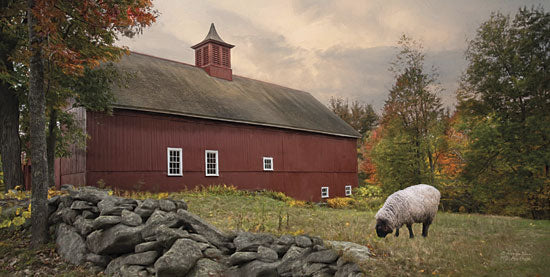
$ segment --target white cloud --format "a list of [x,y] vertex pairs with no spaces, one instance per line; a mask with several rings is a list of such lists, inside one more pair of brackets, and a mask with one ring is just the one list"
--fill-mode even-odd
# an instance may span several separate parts
[[207,33],[210,23],[214,22],[221,37],[227,42],[237,46],[232,50],[233,69],[236,74],[308,91],[325,104],[332,95],[356,99],[381,107],[391,86],[392,76],[387,70],[389,62],[395,53],[393,47],[402,33],[406,33],[424,44],[427,54],[427,65],[435,64],[440,70],[440,80],[445,90],[443,95],[444,103],[452,106],[458,79],[466,64],[463,55],[467,38],[472,38],[479,24],[488,19],[491,11],[514,12],[521,6],[541,5],[548,6],[547,2],[531,0],[527,1],[428,0],[420,1],[378,0],[368,1],[346,0],[281,0],[277,1],[217,0],[198,1],[182,0],[165,0],[154,2],[161,14],[157,22],[140,36],[119,41],[119,45],[128,45],[132,50],[193,64],[194,54],[190,46],[201,41]]

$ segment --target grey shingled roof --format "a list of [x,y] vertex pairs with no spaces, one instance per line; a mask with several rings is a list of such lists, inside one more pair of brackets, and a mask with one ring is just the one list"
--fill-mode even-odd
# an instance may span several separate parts
[[114,91],[116,99],[114,106],[118,108],[147,111],[242,123],[275,127],[313,132],[348,137],[360,137],[359,133],[333,113],[325,106],[308,93],[277,85],[234,75],[233,82],[209,76],[203,69],[190,65],[137,53],[132,53],[121,59],[117,66],[121,69],[132,74],[132,78],[128,83],[128,87],[115,87]]

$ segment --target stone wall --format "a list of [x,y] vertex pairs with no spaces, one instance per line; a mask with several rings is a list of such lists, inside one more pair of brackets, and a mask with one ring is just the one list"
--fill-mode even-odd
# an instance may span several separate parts
[[[64,259],[74,264],[84,264],[96,270],[115,276],[364,276],[358,266],[345,256],[348,252],[359,252],[366,259],[370,254],[367,248],[352,243],[338,242],[323,242],[319,237],[285,235],[278,237],[269,234],[245,233],[225,234],[197,216],[187,211],[187,204],[183,200],[156,199],[136,200],[112,196],[106,191],[91,187],[75,188],[71,186],[63,186],[69,195],[55,196],[49,200],[51,230],[56,234],[57,251]],[[328,245],[338,246],[332,249]]]

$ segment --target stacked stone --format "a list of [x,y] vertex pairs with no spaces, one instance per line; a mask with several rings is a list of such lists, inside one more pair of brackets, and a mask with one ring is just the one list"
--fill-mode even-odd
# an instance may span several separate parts
[[364,276],[359,267],[354,263],[346,261],[344,257],[340,257],[338,253],[331,249],[327,249],[320,238],[303,235],[294,237],[288,235],[284,235],[278,238],[268,234],[240,233],[233,241],[237,251],[229,257],[229,262],[232,267],[226,271],[226,276],[315,276],[319,277],[324,276]]
[[75,188],[71,186],[63,186],[70,194],[54,197],[49,200],[50,215],[49,220],[56,237],[57,252],[66,260],[77,265],[84,264],[98,271],[104,271],[107,275],[118,276],[363,276],[356,263],[347,262],[334,251],[326,248],[320,238],[305,236],[291,236],[285,235],[278,238],[268,234],[241,233],[232,235],[225,234],[197,216],[188,212],[186,203],[181,200],[155,199],[137,200],[111,196],[107,191],[91,187]]

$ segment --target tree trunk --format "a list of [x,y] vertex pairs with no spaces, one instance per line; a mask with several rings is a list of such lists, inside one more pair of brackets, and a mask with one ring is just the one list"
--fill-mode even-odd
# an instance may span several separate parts
[[55,186],[55,169],[54,165],[55,161],[55,154],[57,137],[55,132],[57,127],[57,110],[53,108],[50,114],[49,123],[48,127],[47,146],[47,153],[48,175],[48,184],[50,187]]
[[35,0],[27,0],[28,10],[29,44],[30,53],[29,88],[28,97],[30,121],[29,132],[30,132],[32,172],[31,223],[31,247],[36,247],[47,242],[48,238],[48,226],[47,192],[48,188],[47,183],[47,164],[46,160],[45,111],[44,74],[44,70],[42,56],[42,40],[34,29],[37,27],[37,20],[33,12],[35,5]]
[[19,133],[19,101],[17,96],[9,84],[4,83],[0,83],[0,127],[0,155],[2,162],[3,179],[5,187],[4,186],[5,193],[9,189],[13,189],[14,187],[23,185],[23,177],[21,163],[21,149]]

